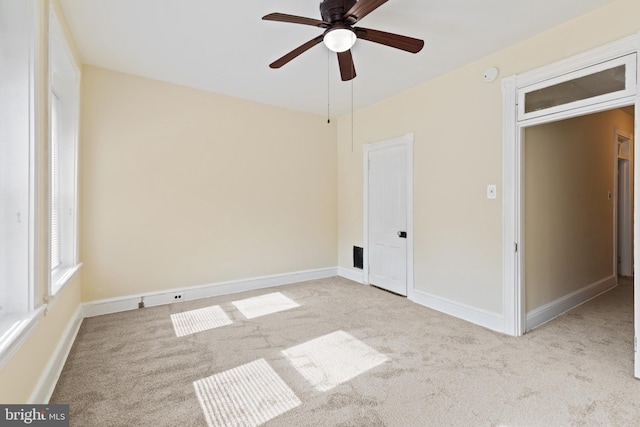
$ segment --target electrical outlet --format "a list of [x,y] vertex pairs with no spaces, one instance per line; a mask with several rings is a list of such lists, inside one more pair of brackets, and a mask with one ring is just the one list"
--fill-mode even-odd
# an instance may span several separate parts
[[178,294],[174,294],[174,300],[177,301],[181,300],[183,298],[183,294],[181,293],[176,293]]

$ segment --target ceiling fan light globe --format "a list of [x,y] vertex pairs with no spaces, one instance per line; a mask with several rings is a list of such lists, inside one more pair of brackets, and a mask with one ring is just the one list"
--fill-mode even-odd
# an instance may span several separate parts
[[350,49],[355,43],[357,38],[355,33],[352,30],[344,28],[338,28],[328,31],[324,36],[323,41],[328,49],[334,52],[344,52]]

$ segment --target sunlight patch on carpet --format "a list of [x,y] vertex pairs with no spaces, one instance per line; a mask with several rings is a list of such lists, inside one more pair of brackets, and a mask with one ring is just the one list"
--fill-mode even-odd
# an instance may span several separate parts
[[178,337],[184,336],[228,325],[233,323],[219,305],[187,311],[182,313],[172,314],[171,317],[176,335]]
[[301,401],[263,358],[252,362],[193,382],[195,390],[209,427],[226,426],[258,426],[300,405]]
[[340,330],[282,351],[299,373],[318,391],[327,391],[338,385],[347,381],[387,361],[388,357],[375,350],[344,331]]
[[278,292],[268,294],[236,301],[231,303],[248,319],[250,319],[266,315],[284,311],[300,306],[295,302],[279,292]]

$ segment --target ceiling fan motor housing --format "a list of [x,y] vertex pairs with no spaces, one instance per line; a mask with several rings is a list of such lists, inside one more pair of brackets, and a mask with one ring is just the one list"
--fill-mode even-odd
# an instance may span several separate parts
[[320,4],[320,9],[322,20],[326,22],[332,23],[342,21],[345,13],[351,9],[355,5],[357,1],[355,0],[323,0]]
[[323,42],[329,50],[337,53],[338,63],[342,80],[347,81],[355,78],[356,74],[351,52],[351,48],[357,39],[361,39],[413,53],[419,52],[424,46],[423,40],[392,33],[359,27],[353,27],[356,23],[389,0],[322,0],[319,5],[322,20],[280,13],[272,13],[264,16],[262,20],[285,22],[306,25],[324,29],[324,33],[304,43],[270,64],[270,68],[279,68],[313,47]]

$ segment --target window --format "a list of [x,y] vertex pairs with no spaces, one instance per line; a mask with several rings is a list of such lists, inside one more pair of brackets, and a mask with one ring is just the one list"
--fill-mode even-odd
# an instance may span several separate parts
[[79,81],[80,73],[53,9],[50,16],[49,61],[50,83],[49,103],[50,185],[50,261],[51,271],[50,294],[54,295],[78,268],[77,249],[77,148],[79,97]]
[[599,96],[625,90],[626,78],[625,80],[626,65],[620,65],[615,67],[546,87],[527,93],[525,97],[525,113],[528,113]]
[[518,92],[518,120],[524,120],[604,102],[608,102],[622,97],[635,95],[636,55],[631,54],[580,69],[523,87]]
[[0,83],[0,367],[9,358],[34,326],[37,313],[38,295],[34,274],[36,230],[35,212],[36,190],[35,186],[36,108],[36,43],[38,32],[38,2],[34,0],[24,1],[0,0]]
[[76,184],[77,166],[76,156],[79,97],[79,72],[74,63],[60,26],[51,7],[49,42],[50,128],[52,167],[50,194],[54,194],[51,213],[52,227],[36,227],[48,213],[47,205],[38,203],[43,190],[38,184],[37,174],[47,168],[35,159],[45,158],[38,150],[40,140],[46,139],[47,127],[39,118],[41,110],[47,108],[38,102],[46,98],[39,90],[42,66],[41,50],[46,47],[38,42],[43,39],[41,19],[47,9],[46,3],[40,0],[0,0],[0,368],[10,358],[34,329],[39,315],[44,308],[37,271],[48,266],[47,261],[37,258],[38,245],[47,241],[46,235],[51,228],[52,244],[51,284],[48,292],[53,295],[78,268],[76,249]]

